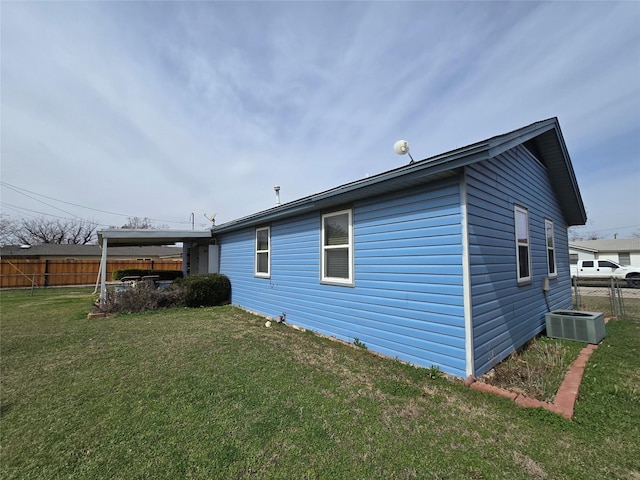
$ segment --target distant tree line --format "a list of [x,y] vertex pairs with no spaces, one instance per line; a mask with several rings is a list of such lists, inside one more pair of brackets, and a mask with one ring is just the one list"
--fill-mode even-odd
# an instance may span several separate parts
[[[604,239],[611,238],[610,236],[608,237],[596,231],[586,231],[580,230],[586,226],[579,227],[569,227],[569,241],[601,240]],[[637,230],[628,235],[629,238],[640,238],[640,230]],[[615,234],[612,238],[618,238]]]
[[[62,219],[43,216],[39,217],[14,219],[6,215],[0,215],[0,245],[24,245],[57,244],[83,245],[96,243],[97,237],[97,231],[99,226],[98,222],[81,219]],[[153,229],[167,227],[165,226],[155,226],[149,218],[129,217],[127,223],[118,228]]]
[[96,222],[79,219],[64,219],[44,217],[15,219],[3,215],[0,220],[0,243],[7,245],[70,244],[81,245],[90,244],[95,241],[98,226]]

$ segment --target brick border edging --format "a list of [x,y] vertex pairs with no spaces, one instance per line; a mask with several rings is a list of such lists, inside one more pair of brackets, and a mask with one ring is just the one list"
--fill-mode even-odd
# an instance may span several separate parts
[[571,365],[566,375],[557,392],[553,403],[545,402],[535,399],[488,384],[478,381],[472,376],[467,377],[464,384],[475,390],[490,393],[507,398],[513,401],[518,405],[522,407],[539,408],[543,408],[571,420],[573,416],[573,411],[579,388],[587,361],[598,346],[591,344],[585,347],[579,352],[578,356]]

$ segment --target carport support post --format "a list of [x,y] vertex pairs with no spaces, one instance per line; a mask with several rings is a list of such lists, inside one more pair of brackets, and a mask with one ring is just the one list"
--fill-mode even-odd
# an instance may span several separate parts
[[100,277],[101,285],[99,301],[101,311],[103,309],[106,303],[106,294],[107,296],[106,288],[107,250],[107,246],[108,242],[107,238],[103,237],[102,248],[102,253],[100,267]]

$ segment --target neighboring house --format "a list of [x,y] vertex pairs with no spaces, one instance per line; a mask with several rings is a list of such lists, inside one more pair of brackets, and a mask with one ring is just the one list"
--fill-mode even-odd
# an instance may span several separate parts
[[[42,244],[30,246],[9,245],[0,247],[0,257],[4,259],[14,258],[25,259],[56,260],[91,260],[100,259],[102,255],[102,248],[98,245]],[[109,247],[109,257],[113,260],[182,260],[183,248],[164,246],[129,246],[127,247]]]
[[633,238],[629,239],[588,240],[582,241],[574,241],[569,244],[570,262],[575,265],[580,260],[608,260],[616,262],[622,265],[627,265],[640,266],[640,238]]
[[218,244],[219,271],[231,279],[233,304],[269,317],[286,316],[286,322],[352,343],[356,338],[371,350],[421,366],[435,366],[454,376],[481,375],[545,328],[544,314],[550,310],[572,308],[567,227],[586,223],[585,209],[558,121],[555,117],[484,141],[263,211],[213,228],[211,241]]

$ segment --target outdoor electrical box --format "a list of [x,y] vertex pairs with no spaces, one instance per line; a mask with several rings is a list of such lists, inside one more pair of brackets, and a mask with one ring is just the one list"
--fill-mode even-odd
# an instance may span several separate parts
[[549,279],[548,277],[544,277],[542,281],[542,290],[546,292],[549,291],[550,287],[549,286]]

